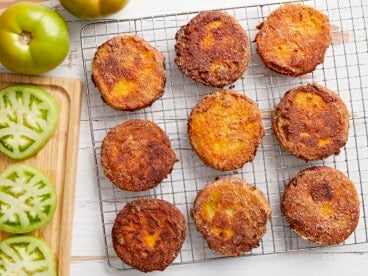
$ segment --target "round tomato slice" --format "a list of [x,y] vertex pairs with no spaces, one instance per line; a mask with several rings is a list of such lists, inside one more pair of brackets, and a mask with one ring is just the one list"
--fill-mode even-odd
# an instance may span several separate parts
[[56,209],[57,199],[55,188],[47,177],[40,172],[33,168],[23,164],[15,164],[8,167],[0,176],[0,229],[12,233],[24,233],[36,230],[46,226],[52,218]]
[[40,239],[33,236],[22,235],[8,238],[4,240],[0,243],[0,275],[26,275],[49,276],[57,276],[55,258],[48,245]]
[[59,107],[53,96],[40,87],[29,85],[13,85],[0,90],[0,151],[12,159],[21,160],[32,156],[40,150],[47,142],[51,137],[55,131],[58,123],[59,113]]
[[40,4],[29,2],[21,2],[11,5],[0,17],[0,62],[11,71],[19,74],[36,75],[51,70],[62,62],[68,54],[69,48],[69,34],[67,25],[63,18],[55,11],[47,7]]

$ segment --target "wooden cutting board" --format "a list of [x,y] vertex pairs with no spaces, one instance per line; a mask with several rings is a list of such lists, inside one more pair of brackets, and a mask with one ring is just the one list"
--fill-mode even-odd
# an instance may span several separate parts
[[[57,209],[51,222],[43,229],[29,233],[39,237],[46,241],[55,255],[58,266],[58,276],[69,275],[70,257],[71,250],[72,230],[73,213],[75,192],[75,185],[78,145],[80,120],[82,89],[82,81],[75,79],[48,77],[22,76],[18,75],[0,73],[0,88],[13,84],[22,83],[38,85],[42,87],[55,97],[60,107],[60,117],[58,127],[52,138],[48,142],[35,156],[21,162],[29,165],[44,173],[52,182],[55,186],[58,197]],[[0,172],[2,172],[8,165],[19,162],[8,158],[0,153]],[[0,241],[9,236],[10,234],[0,231]]]

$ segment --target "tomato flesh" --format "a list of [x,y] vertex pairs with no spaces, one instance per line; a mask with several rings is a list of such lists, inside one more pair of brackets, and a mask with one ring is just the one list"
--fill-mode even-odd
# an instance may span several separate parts
[[49,276],[57,276],[55,258],[48,245],[40,239],[36,237],[25,235],[11,237],[4,240],[0,243],[0,275],[26,275]]
[[0,176],[0,230],[12,233],[25,233],[37,230],[47,225],[53,217],[57,203],[57,198],[55,189],[49,179],[39,171],[29,166],[21,164],[13,164],[7,168]]
[[0,91],[0,152],[13,159],[22,160],[32,156],[38,152],[47,142],[51,138],[57,127],[59,116],[59,107],[54,97],[43,89],[37,86],[20,84],[6,87]]

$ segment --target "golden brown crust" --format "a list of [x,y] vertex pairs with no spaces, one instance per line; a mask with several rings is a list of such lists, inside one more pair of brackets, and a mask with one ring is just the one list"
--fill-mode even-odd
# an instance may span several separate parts
[[92,79],[99,90],[105,102],[113,108],[119,110],[133,111],[139,109],[149,106],[163,94],[166,81],[165,68],[165,56],[140,37],[131,35],[120,35],[112,38],[99,46],[93,60],[92,69]]
[[259,31],[256,37],[257,51],[266,66],[275,71],[284,75],[297,76],[314,71],[317,65],[323,62],[325,53],[331,42],[331,29],[328,17],[317,10],[311,7],[301,4],[287,4],[282,6],[269,15],[266,20],[259,27]]
[[177,161],[169,140],[163,130],[153,122],[146,120],[133,119],[117,126],[110,130],[106,135],[102,143],[101,150],[101,164],[105,174],[118,188],[129,191],[143,191],[157,186],[172,170],[174,163]]
[[281,205],[281,210],[290,224],[290,227],[300,236],[313,242],[326,245],[334,245],[342,242],[347,239],[357,226],[359,218],[359,199],[354,184],[342,173],[335,169],[327,167],[312,167],[302,171],[289,182],[284,193]]
[[185,239],[186,231],[186,223],[183,214],[173,205],[163,200],[146,198],[136,200],[128,204],[120,211],[115,220],[112,230],[112,241],[114,249],[117,255],[122,261],[136,269],[145,272],[156,270],[164,270],[167,266],[171,264],[178,254]]
[[207,96],[200,101],[191,112],[188,123],[188,135],[192,146],[194,150],[203,161],[209,166],[216,169],[226,171],[241,168],[245,163],[253,160],[255,156],[257,148],[262,141],[264,135],[264,131],[261,119],[261,114],[258,108],[253,101],[240,93],[228,90],[222,90]]
[[349,128],[349,114],[346,106],[337,94],[320,85],[314,84],[308,84],[293,89],[287,92],[278,104],[274,113],[272,125],[275,135],[284,148],[296,156],[307,161],[323,159],[333,154],[338,154],[347,141]]
[[184,26],[177,32],[176,37],[177,42],[175,46],[176,54],[175,62],[178,66],[179,70],[186,74],[189,77],[208,86],[221,87],[231,84],[241,77],[248,65],[250,58],[250,48],[247,34],[235,18],[222,11],[204,11],[195,16],[188,24]]
[[255,247],[259,246],[259,243],[266,231],[267,223],[271,216],[271,209],[263,193],[254,186],[248,184],[243,180],[235,178],[225,178],[213,182],[206,185],[203,190],[199,192],[195,200],[191,214],[195,222],[198,231],[202,233],[210,248],[221,254],[231,256],[241,255]]

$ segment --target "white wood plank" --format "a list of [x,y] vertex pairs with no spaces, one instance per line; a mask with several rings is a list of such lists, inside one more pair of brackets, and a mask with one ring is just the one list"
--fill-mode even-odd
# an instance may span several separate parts
[[94,163],[92,149],[88,148],[86,149],[80,149],[78,159],[78,173],[76,183],[76,193],[74,215],[72,256],[105,256],[100,213],[99,209],[96,180],[94,173]]
[[[224,260],[212,261],[205,264],[202,263],[169,267],[163,272],[153,272],[148,275],[169,276],[173,275],[177,276],[226,275],[325,275],[344,276],[349,275],[362,276],[367,274],[365,267],[366,265],[368,254],[324,254],[302,253],[291,253],[285,254],[240,258],[233,258]],[[72,271],[71,275],[87,275],[91,276],[98,275],[119,275],[132,276],[143,275],[143,273],[135,271],[114,272],[107,269],[105,260],[98,260],[82,261],[72,260]]]

